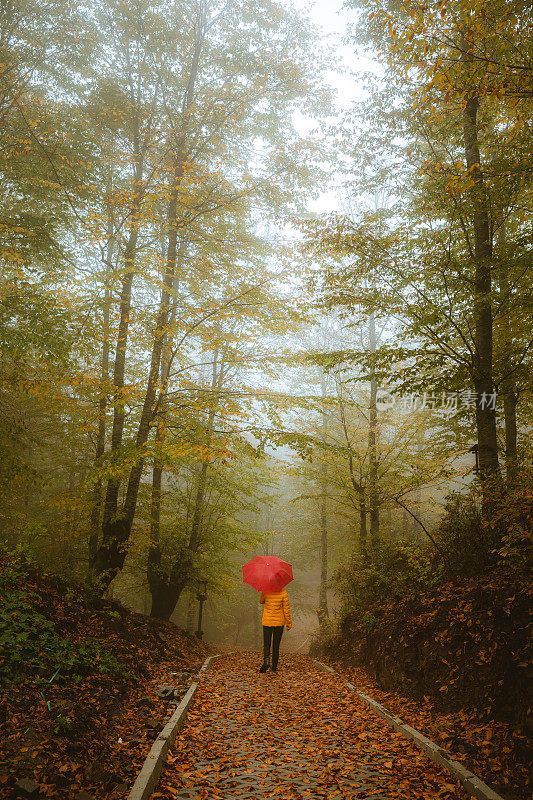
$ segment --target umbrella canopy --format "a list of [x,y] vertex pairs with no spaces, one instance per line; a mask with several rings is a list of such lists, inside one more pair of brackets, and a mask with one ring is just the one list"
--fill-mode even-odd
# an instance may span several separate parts
[[242,567],[243,573],[243,581],[259,591],[272,592],[279,591],[293,579],[292,566],[288,563],[274,556],[257,556]]

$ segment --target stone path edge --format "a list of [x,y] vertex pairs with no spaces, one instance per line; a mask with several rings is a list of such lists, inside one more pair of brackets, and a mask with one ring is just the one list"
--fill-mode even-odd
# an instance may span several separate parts
[[[447,751],[404,722],[383,706],[357,689],[353,684],[346,682],[347,686],[367,705],[379,716],[385,720],[394,730],[401,733],[407,738],[411,740],[435,762],[449,772],[471,795],[479,800],[505,800],[502,796],[497,793],[461,764],[453,759]],[[335,670],[317,659],[312,659],[323,670],[336,674]]]
[[155,741],[141,769],[126,800],[147,800],[156,788],[168,750],[175,740],[177,734],[186,721],[187,712],[192,703],[199,684],[198,682],[203,673],[205,673],[214,659],[219,658],[221,653],[207,658],[199,671],[197,678],[191,685],[167,723]]

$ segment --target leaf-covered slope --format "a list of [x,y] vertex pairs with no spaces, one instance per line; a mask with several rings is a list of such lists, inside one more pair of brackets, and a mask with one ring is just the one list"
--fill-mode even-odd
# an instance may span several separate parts
[[491,575],[456,581],[418,595],[404,596],[387,605],[377,605],[365,612],[355,610],[343,620],[340,633],[325,645],[325,651],[345,662],[363,665],[385,688],[398,689],[411,696],[420,697],[426,695],[439,698],[443,708],[472,707],[485,710],[493,716],[520,724],[525,723],[531,700],[528,690],[528,666],[532,660],[528,636],[531,620],[531,588],[522,574],[502,571]]
[[343,620],[339,633],[314,648],[349,680],[440,745],[509,800],[530,797],[529,767],[531,762],[532,704],[528,680],[531,660],[531,646],[528,640],[531,609],[531,588],[522,573],[502,572],[458,581],[415,595],[397,597],[394,602],[355,610]]
[[210,648],[172,624],[133,613],[117,604],[93,598],[78,587],[71,587],[26,565],[4,558],[0,564],[2,603],[0,610],[0,676],[4,685],[0,688],[0,756],[3,766],[0,776],[0,796],[8,798],[17,797],[16,782],[24,779],[36,783],[40,796],[67,800],[83,790],[94,799],[121,797],[132,782],[154,739],[173,709],[167,698],[157,696],[159,685],[175,685],[178,699],[205,658]]

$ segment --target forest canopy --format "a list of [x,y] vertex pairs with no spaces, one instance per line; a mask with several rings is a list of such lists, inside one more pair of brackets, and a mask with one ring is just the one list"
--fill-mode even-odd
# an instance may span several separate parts
[[303,614],[315,615],[322,631],[330,630],[333,604],[347,611],[381,597],[423,589],[457,575],[468,576],[507,567],[524,570],[530,553],[532,478],[532,181],[533,15],[528,3],[516,0],[347,1],[343,51],[353,54],[342,80],[356,89],[345,97],[330,78],[344,58],[306,13],[274,0],[85,0],[7,0],[0,11],[0,347],[0,532],[3,546],[156,617],[186,616],[199,579],[209,581],[211,597],[228,598],[219,615],[219,634],[253,639],[256,622],[238,568],[251,554],[276,552],[297,564],[302,578],[295,597]]

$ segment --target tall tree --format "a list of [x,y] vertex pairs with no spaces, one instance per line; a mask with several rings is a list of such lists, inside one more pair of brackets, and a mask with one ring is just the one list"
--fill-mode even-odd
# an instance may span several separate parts
[[[290,155],[291,137],[281,139],[281,130],[291,129],[290,108],[303,92],[305,84],[294,79],[294,69],[307,70],[307,55],[300,42],[295,46],[295,31],[290,29],[288,13],[280,17],[278,8],[267,2],[262,10],[275,17],[279,35],[271,37],[268,17],[242,15],[241,3],[228,3],[218,9],[208,2],[195,6],[187,41],[190,49],[182,45],[181,76],[187,75],[184,85],[176,80],[177,66],[168,67],[158,40],[152,40],[136,17],[133,28],[139,40],[134,53],[139,65],[132,65],[130,38],[124,37],[126,76],[132,88],[142,84],[150,52],[162,67],[145,79],[152,93],[150,111],[131,95],[134,167],[130,231],[124,253],[125,274],[122,280],[120,314],[113,375],[114,407],[111,453],[117,467],[109,474],[104,511],[103,536],[92,566],[98,580],[104,589],[123,566],[135,512],[148,439],[152,427],[164,337],[166,332],[176,256],[178,227],[184,234],[197,217],[223,213],[240,205],[247,194],[272,192],[272,173],[266,179],[261,173],[270,169],[269,159],[285,172],[282,160]],[[160,308],[152,334],[153,340],[147,384],[134,443],[135,463],[128,474],[123,507],[118,509],[121,463],[124,448],[126,349],[131,314],[132,288],[140,223],[147,227],[142,204],[150,200],[143,178],[148,156],[159,157],[167,164],[169,154],[173,166],[165,167],[172,175],[169,188],[166,267]],[[266,162],[256,178],[252,177],[243,159],[247,146],[260,135],[265,143]],[[193,181],[205,175],[211,184],[190,207]],[[241,169],[238,187],[221,178],[225,169],[235,172],[235,160]],[[150,144],[155,128],[161,138],[159,149]],[[159,112],[158,124],[153,123],[154,108]],[[242,47],[243,37],[251,43],[248,49]],[[166,29],[174,20],[165,18]],[[252,55],[262,51],[260,60]],[[153,180],[155,166],[148,177]]]
[[[496,393],[504,374],[494,355],[494,320],[503,310],[494,304],[493,274],[497,267],[493,238],[504,208],[518,207],[529,177],[521,159],[503,168],[502,157],[510,131],[524,156],[530,155],[527,141],[518,134],[528,116],[523,103],[531,77],[527,46],[517,40],[519,27],[527,29],[530,19],[520,4],[465,3],[461,0],[437,1],[421,8],[415,3],[400,7],[386,0],[369,0],[361,5],[358,31],[378,49],[389,67],[387,90],[397,101],[388,113],[378,101],[375,109],[380,130],[391,130],[390,156],[400,160],[400,180],[395,183],[396,202],[384,226],[384,214],[361,214],[357,224],[341,218],[323,227],[332,249],[360,260],[359,270],[338,270],[334,293],[342,292],[341,275],[364,286],[364,266],[371,257],[380,273],[380,288],[365,297],[369,311],[376,302],[385,314],[392,310],[407,321],[402,330],[411,332],[413,352],[423,353],[422,341],[430,342],[430,350],[413,364],[411,376],[426,362],[448,364],[448,391],[461,391],[459,380],[470,381],[485,513],[490,517],[491,501],[499,476]],[[408,353],[405,341],[396,347],[396,378],[396,383],[405,386],[405,359]],[[376,181],[384,170],[382,155],[377,166],[369,170]],[[521,359],[527,357],[531,344],[527,338],[521,341]],[[359,191],[368,191],[370,182],[363,178]],[[520,85],[519,74],[525,79],[526,93]],[[402,132],[402,142],[392,131]],[[432,384],[446,390],[444,382]],[[373,156],[365,149],[370,164]],[[506,371],[516,371],[516,363]],[[390,359],[393,349],[386,347]]]

